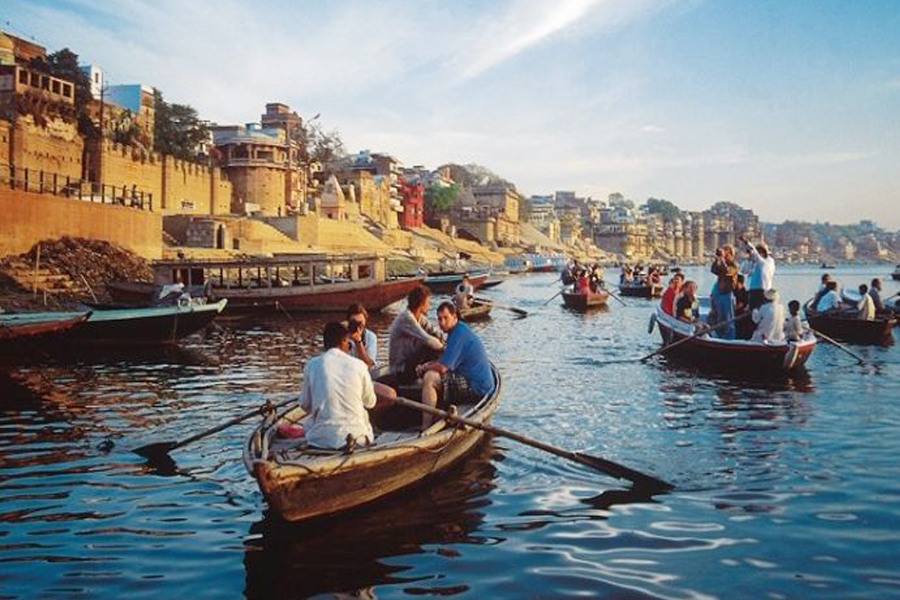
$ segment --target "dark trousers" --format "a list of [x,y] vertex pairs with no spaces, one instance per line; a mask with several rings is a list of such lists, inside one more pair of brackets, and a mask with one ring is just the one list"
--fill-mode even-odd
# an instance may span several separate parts
[[762,306],[765,301],[764,290],[760,289],[751,289],[748,293],[748,300],[749,308],[751,311]]

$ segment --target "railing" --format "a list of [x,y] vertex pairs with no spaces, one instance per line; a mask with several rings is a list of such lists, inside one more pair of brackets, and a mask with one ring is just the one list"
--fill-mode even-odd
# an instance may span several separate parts
[[134,185],[130,186],[125,185],[117,186],[87,181],[66,175],[7,165],[0,165],[0,186],[11,189],[52,195],[76,200],[128,207],[144,210],[153,211],[152,193],[139,189]]

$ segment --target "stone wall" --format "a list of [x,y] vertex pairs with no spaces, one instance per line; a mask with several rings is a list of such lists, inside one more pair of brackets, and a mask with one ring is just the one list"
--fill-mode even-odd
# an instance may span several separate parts
[[36,125],[31,115],[17,117],[14,123],[7,121],[3,122],[2,136],[5,140],[2,152],[5,156],[4,164],[14,163],[17,168],[26,168],[38,172],[42,171],[78,179],[82,177],[82,163],[83,143],[75,125],[56,119],[49,120],[46,127]]
[[276,168],[260,166],[249,168],[232,167],[228,169],[228,177],[233,188],[231,211],[236,214],[246,214],[245,203],[251,202],[257,205],[265,216],[277,216],[284,213],[286,179],[284,170]]
[[149,211],[62,198],[47,195],[0,188],[0,214],[4,215],[0,223],[0,257],[28,251],[38,241],[68,236],[103,240],[118,244],[148,259],[159,259],[162,255],[162,217]]

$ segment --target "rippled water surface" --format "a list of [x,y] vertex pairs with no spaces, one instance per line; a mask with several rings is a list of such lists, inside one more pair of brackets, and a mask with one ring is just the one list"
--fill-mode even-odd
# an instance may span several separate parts
[[[451,596],[461,598],[900,598],[900,441],[900,349],[893,347],[851,347],[868,361],[862,366],[836,348],[819,344],[805,370],[785,378],[761,379],[739,372],[713,374],[658,357],[646,363],[604,363],[608,360],[642,356],[659,346],[658,334],[646,334],[651,302],[633,298],[584,315],[566,311],[557,300],[541,306],[557,289],[550,274],[513,278],[486,295],[534,313],[522,321],[497,311],[492,320],[475,326],[504,377],[504,396],[494,424],[567,448],[587,451],[672,481],[677,490],[650,498],[631,491],[627,484],[505,439],[494,438],[453,471],[401,495],[346,515],[305,525],[288,525],[268,513],[256,484],[243,470],[239,446],[252,427],[253,419],[174,452],[171,464],[150,464],[129,450],[147,442],[180,439],[256,408],[264,399],[284,400],[298,394],[303,363],[317,348],[322,321],[311,319],[216,326],[171,350],[89,353],[0,366],[0,598],[255,598]],[[782,268],[775,280],[785,299],[810,297],[822,271]],[[836,271],[841,282],[855,285],[888,270],[861,267]],[[374,317],[374,329],[384,334],[395,311]],[[712,281],[701,269],[687,271],[706,286]],[[887,280],[887,296],[899,289]]]

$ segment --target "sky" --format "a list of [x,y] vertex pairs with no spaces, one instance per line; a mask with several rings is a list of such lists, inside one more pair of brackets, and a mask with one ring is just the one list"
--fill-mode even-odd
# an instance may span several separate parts
[[900,0],[450,0],[244,1],[235,0],[4,0],[0,8],[0,28],[41,43],[51,51],[67,47],[105,71],[110,84],[142,83],[161,89],[167,101],[193,105],[203,118],[221,124],[257,122],[266,102],[285,102],[306,119],[318,114],[325,130],[338,129],[348,151],[368,150],[392,153],[406,164],[433,167],[449,162],[482,164],[510,181],[526,196],[568,190],[601,199],[616,191],[640,204],[649,197],[664,198],[687,210],[703,210],[718,201],[731,201],[754,210],[765,222],[792,219],[848,223],[870,218],[887,229],[900,230]]

